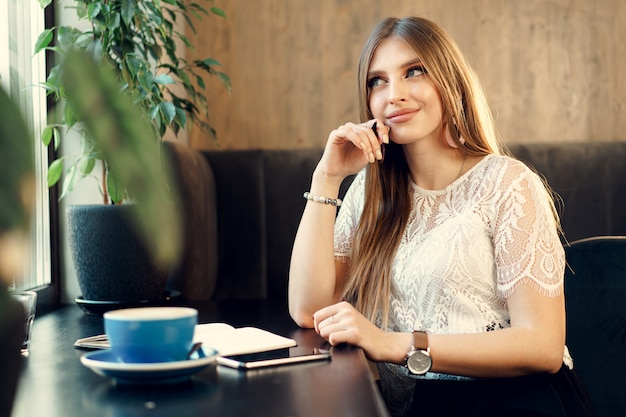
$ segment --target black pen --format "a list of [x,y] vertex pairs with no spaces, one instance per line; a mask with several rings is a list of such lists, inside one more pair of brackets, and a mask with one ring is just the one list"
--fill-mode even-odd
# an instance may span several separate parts
[[[380,164],[383,162],[385,154],[385,148],[384,143],[381,143],[380,146],[382,156],[380,160],[377,162]],[[375,119],[375,121],[371,128],[373,131],[376,137],[378,138],[377,129],[377,122]]]

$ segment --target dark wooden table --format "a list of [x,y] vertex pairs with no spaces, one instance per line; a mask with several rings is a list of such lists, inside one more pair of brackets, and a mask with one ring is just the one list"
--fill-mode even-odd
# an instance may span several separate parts
[[[197,416],[259,416],[276,417],[389,416],[371,375],[365,357],[360,349],[349,346],[332,347],[332,361],[292,365],[253,371],[239,371],[213,365],[196,374],[187,382],[168,385],[117,385],[111,380],[96,374],[81,364],[79,358],[86,351],[72,348],[76,339],[103,333],[103,321],[101,317],[87,315],[76,306],[65,306],[36,319],[33,331],[30,357],[26,358],[13,410],[13,417],[152,416],[172,416],[176,417]],[[190,305],[199,310],[199,323],[225,322],[237,327],[256,326],[293,338],[302,346],[323,347],[325,342],[312,330],[298,328],[289,317],[284,302],[250,301],[229,301],[198,303]]]

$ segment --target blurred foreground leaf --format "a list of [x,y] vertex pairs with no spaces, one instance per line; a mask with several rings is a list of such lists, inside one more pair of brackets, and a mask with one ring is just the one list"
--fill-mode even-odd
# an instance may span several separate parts
[[18,108],[5,91],[0,86],[0,234],[15,228],[27,229],[29,218],[29,210],[32,205],[34,187],[33,164],[33,139]]
[[33,137],[29,131],[17,106],[10,98],[6,92],[0,86],[0,294],[4,291],[7,285],[16,275],[20,273],[23,266],[27,247],[27,233],[30,221],[30,214],[33,207],[35,191],[33,150]]

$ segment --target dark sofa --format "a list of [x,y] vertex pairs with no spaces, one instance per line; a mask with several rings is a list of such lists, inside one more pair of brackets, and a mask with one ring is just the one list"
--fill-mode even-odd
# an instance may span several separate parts
[[[301,195],[309,189],[312,173],[321,155],[322,149],[287,150],[195,151],[176,143],[167,143],[166,150],[172,156],[182,191],[186,223],[184,258],[179,269],[171,278],[170,287],[179,290],[188,299],[276,299],[285,303],[291,247],[306,200]],[[576,270],[566,269],[567,316],[567,342],[581,376],[592,385],[589,389],[600,416],[625,415],[626,402],[621,394],[625,389],[623,352],[626,348],[626,307],[622,301],[626,289],[626,276],[603,275],[605,270],[625,271],[626,245],[611,248],[611,259],[596,250],[569,260]],[[561,219],[565,237],[564,244],[595,236],[626,236],[626,142],[589,143],[545,143],[509,145],[511,152],[543,175],[561,199]],[[593,256],[597,265],[621,259],[621,264],[605,268],[594,267],[585,256]],[[580,245],[565,246],[571,255],[588,245],[583,241]],[[598,361],[619,361],[606,364],[598,370]],[[349,179],[343,183],[340,195],[345,194]]]
[[[305,203],[302,193],[309,189],[312,173],[321,155],[322,149],[288,150],[248,150],[194,151],[181,144],[169,142],[166,147],[173,160],[182,189],[187,228],[186,232],[185,257],[177,274],[173,276],[170,285],[191,299],[226,298],[286,298],[288,271],[292,244]],[[580,143],[541,143],[509,145],[511,152],[541,173],[562,199],[561,220],[567,241],[601,235],[626,235],[626,142],[584,142]],[[347,189],[347,180],[341,194]]]

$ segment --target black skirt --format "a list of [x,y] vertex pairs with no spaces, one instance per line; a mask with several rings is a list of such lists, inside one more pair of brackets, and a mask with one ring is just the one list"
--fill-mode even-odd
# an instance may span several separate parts
[[403,416],[429,416],[436,415],[445,416],[508,417],[534,416],[553,417],[596,417],[595,413],[582,381],[575,372],[564,366],[555,374],[539,374],[521,377],[484,379],[467,381],[433,380],[417,379],[409,413],[402,413]]

